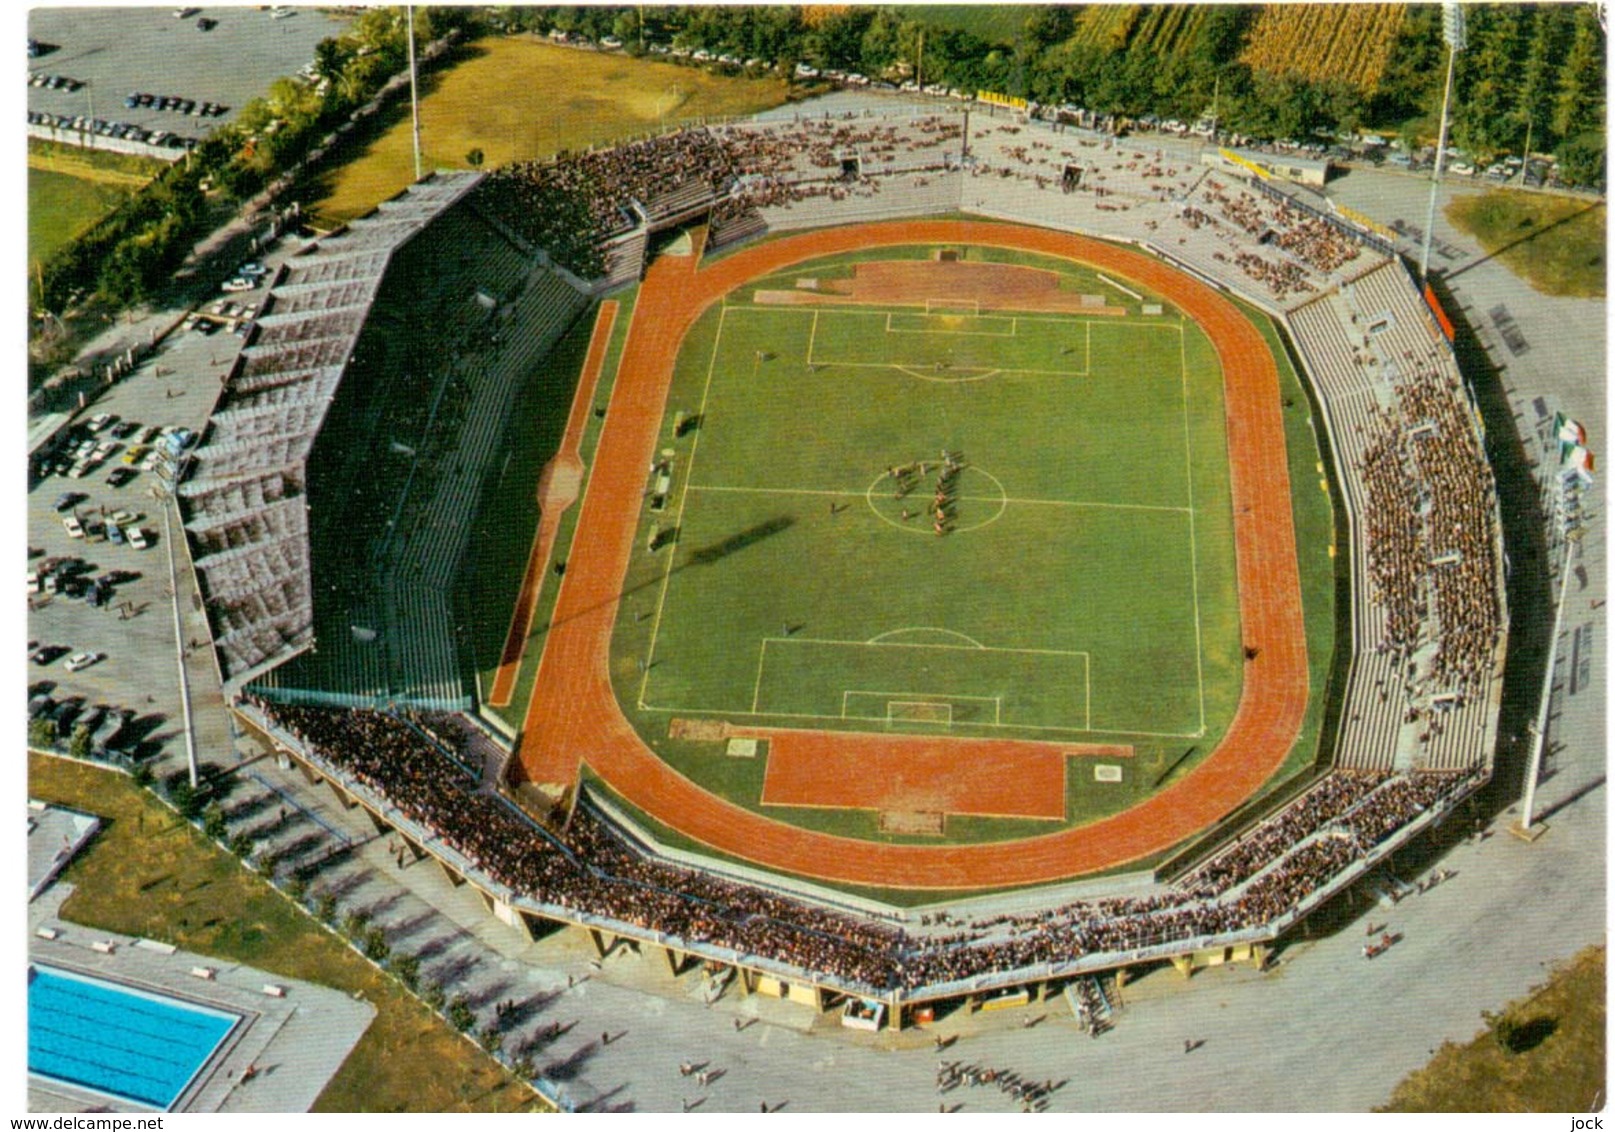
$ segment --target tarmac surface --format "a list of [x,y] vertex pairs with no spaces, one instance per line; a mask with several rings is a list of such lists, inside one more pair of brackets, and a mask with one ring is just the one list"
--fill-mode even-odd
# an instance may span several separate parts
[[[76,91],[28,86],[27,109],[124,123],[194,137],[203,137],[223,122],[233,121],[252,99],[264,96],[275,79],[295,75],[303,64],[313,61],[315,44],[342,31],[348,20],[311,8],[296,8],[292,16],[275,20],[266,8],[234,6],[205,8],[35,8],[29,13],[28,36],[57,48],[28,62],[28,72],[70,77],[85,84]],[[224,115],[203,117],[147,107],[125,107],[125,96],[137,92],[219,103],[229,108]],[[202,17],[218,21],[210,31],[200,31],[196,25]],[[183,20],[175,17],[180,9],[193,13]]]

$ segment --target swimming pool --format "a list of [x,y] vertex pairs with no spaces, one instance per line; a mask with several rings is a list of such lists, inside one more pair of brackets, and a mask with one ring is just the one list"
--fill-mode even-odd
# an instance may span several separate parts
[[32,963],[28,970],[28,1067],[31,1074],[163,1110],[170,1109],[242,1017],[105,980]]

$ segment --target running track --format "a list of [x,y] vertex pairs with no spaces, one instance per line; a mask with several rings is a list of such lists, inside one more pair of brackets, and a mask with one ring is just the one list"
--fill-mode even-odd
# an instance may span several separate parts
[[543,571],[551,553],[562,515],[575,502],[584,469],[580,446],[618,311],[617,301],[607,300],[600,305],[582,373],[559,450],[542,472],[538,490],[540,519],[489,699],[490,706],[501,707],[509,705],[515,687],[543,581]]
[[[1307,661],[1277,371],[1264,339],[1230,302],[1205,285],[1141,253],[1066,233],[976,221],[913,221],[815,231],[759,245],[699,269],[695,257],[663,256],[653,263],[639,294],[524,727],[518,755],[528,779],[572,784],[585,763],[629,803],[707,846],[772,869],[839,882],[911,888],[968,889],[1046,882],[1113,868],[1169,848],[1220,819],[1252,795],[1277,770],[1297,738],[1308,696]],[[782,824],[710,794],[655,757],[622,714],[609,683],[609,647],[619,594],[635,544],[646,468],[655,448],[679,342],[701,313],[740,283],[810,258],[879,246],[952,243],[1016,248],[1072,259],[1139,281],[1175,303],[1204,329],[1216,346],[1224,373],[1242,639],[1260,653],[1245,666],[1241,701],[1222,742],[1204,762],[1172,786],[1121,814],[1059,833],[980,845],[889,845],[818,833]],[[790,731],[793,741],[838,742],[835,733]]]

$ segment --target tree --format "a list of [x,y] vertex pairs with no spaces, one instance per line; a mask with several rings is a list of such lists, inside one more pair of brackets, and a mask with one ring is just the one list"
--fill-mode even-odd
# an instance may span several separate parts
[[69,745],[69,755],[74,758],[81,759],[89,759],[92,753],[91,733],[88,727],[81,724],[74,728]]
[[37,749],[48,750],[55,746],[57,738],[56,728],[53,722],[47,718],[39,718],[31,721],[29,727],[29,745]]
[[1570,184],[1599,187],[1605,180],[1606,148],[1607,143],[1605,133],[1600,130],[1580,134],[1559,146],[1556,152],[1559,162],[1559,176]]
[[466,155],[466,163],[475,169],[479,168],[483,165],[485,158],[484,151],[479,147],[474,147]]
[[1604,61],[1603,38],[1596,11],[1587,6],[1579,6],[1575,16],[1575,29],[1569,50],[1559,71],[1560,81],[1554,104],[1551,125],[1555,136],[1568,138],[1602,128],[1604,113]]

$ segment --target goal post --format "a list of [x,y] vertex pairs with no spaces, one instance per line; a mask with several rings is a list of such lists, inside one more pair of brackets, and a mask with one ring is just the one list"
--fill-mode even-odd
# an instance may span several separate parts
[[924,312],[928,315],[980,315],[982,311],[982,299],[926,299]]

